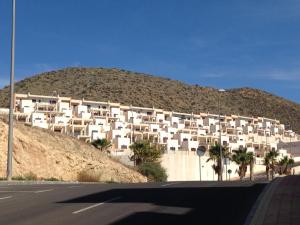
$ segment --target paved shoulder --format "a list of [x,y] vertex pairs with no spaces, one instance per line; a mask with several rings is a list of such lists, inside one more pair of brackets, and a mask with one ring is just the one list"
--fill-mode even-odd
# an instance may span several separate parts
[[287,176],[287,177],[275,179],[265,190],[262,197],[260,199],[254,215],[249,225],[299,225],[300,223],[300,176]]

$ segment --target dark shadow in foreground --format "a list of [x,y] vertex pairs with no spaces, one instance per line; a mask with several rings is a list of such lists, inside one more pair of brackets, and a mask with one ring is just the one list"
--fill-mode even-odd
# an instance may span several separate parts
[[112,223],[114,225],[158,225],[162,224],[167,225],[191,225],[195,224],[212,225],[242,225],[251,209],[251,208],[258,196],[264,188],[265,184],[255,184],[248,187],[213,187],[183,188],[139,188],[115,189],[88,195],[81,197],[68,200],[60,203],[99,203],[119,196],[123,197],[115,200],[112,204],[133,203],[149,203],[158,207],[153,211],[143,210],[142,204],[138,212],[130,212],[126,217]]

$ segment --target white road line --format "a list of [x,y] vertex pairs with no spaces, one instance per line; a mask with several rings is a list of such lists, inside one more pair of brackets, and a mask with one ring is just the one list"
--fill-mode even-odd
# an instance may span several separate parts
[[67,188],[77,188],[82,186],[70,186]]
[[0,200],[12,198],[12,196],[7,196],[5,197],[1,197]]
[[4,191],[6,190],[0,191],[0,193],[41,193],[51,191],[54,189],[47,189],[45,190],[30,191],[28,190],[10,190]]
[[161,185],[163,187],[172,185],[177,184],[179,183],[177,182],[175,183],[169,183]]
[[34,191],[0,191],[0,193],[34,193]]
[[79,210],[72,212],[72,214],[77,214],[90,209],[97,207],[106,203],[112,202],[123,197],[120,196],[118,197],[116,197],[100,203],[89,206],[90,207],[83,208]]
[[48,190],[42,190],[36,191],[33,193],[40,193],[52,191],[54,189],[46,189]]
[[27,190],[29,191],[25,190],[14,190],[16,191],[12,190],[10,190],[4,191],[6,190],[0,191],[0,193],[39,193],[51,191],[54,189],[48,189],[46,190],[31,191]]

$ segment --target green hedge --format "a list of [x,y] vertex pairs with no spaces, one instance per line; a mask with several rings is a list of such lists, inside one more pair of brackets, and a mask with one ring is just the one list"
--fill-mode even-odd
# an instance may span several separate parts
[[138,167],[138,171],[142,174],[147,177],[149,181],[163,182],[167,180],[167,176],[166,171],[160,164],[161,163],[151,162],[148,162],[144,163]]

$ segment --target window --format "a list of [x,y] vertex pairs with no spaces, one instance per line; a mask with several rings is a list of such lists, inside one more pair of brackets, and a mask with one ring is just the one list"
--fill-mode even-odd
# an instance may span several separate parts
[[36,99],[32,99],[32,102],[35,103],[36,103]]
[[176,150],[176,148],[174,147],[170,147],[170,150]]
[[127,145],[121,145],[121,149],[127,149]]

